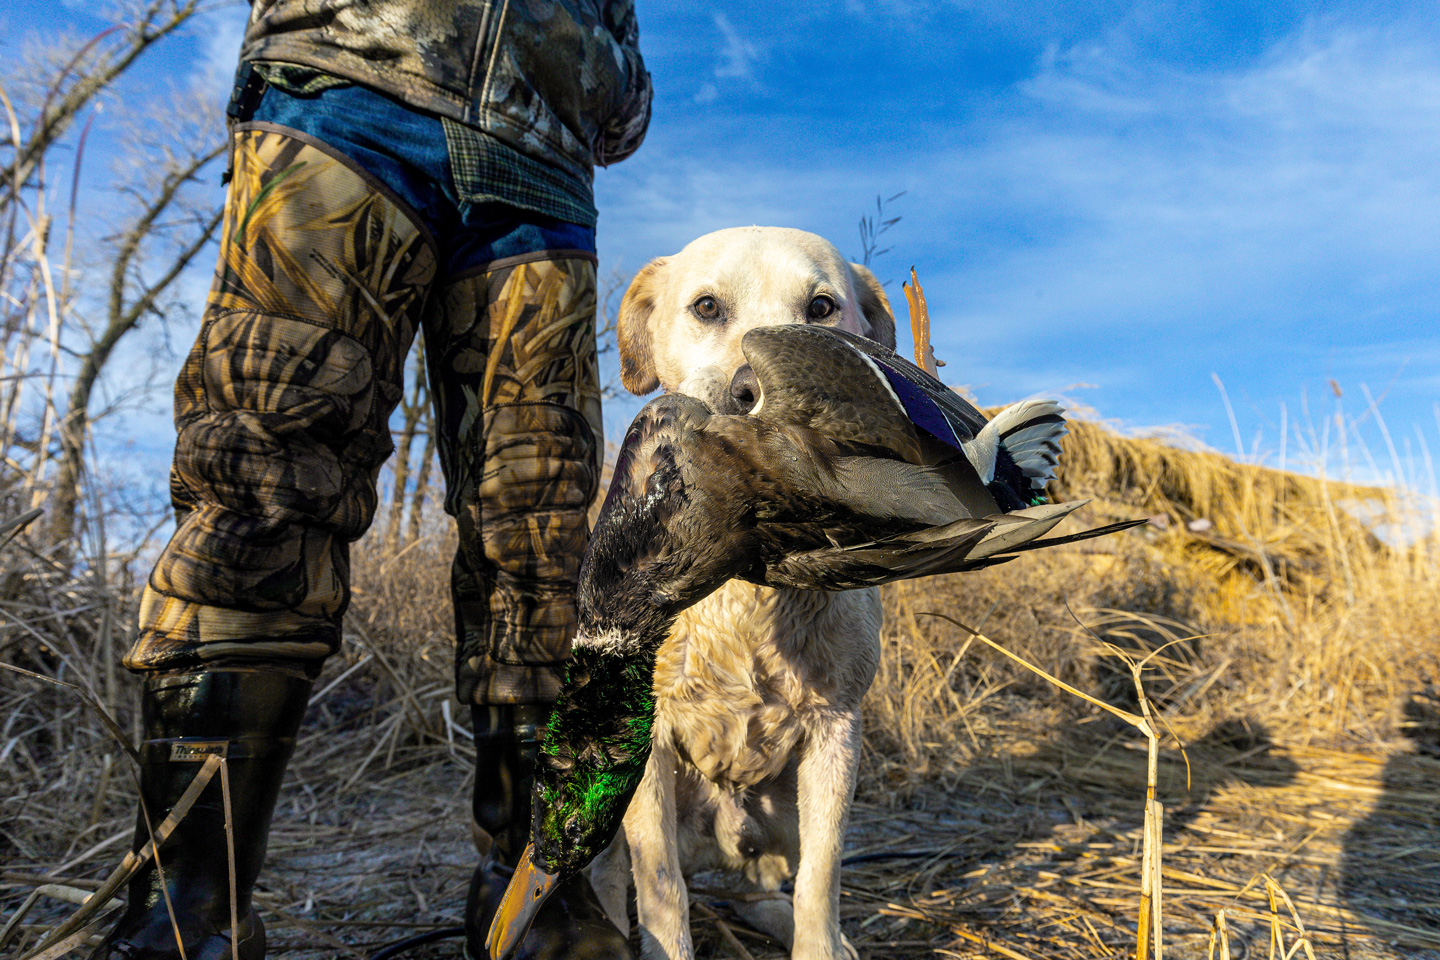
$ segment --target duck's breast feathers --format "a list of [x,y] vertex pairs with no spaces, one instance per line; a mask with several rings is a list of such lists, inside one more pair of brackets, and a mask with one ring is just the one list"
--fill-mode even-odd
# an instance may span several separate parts
[[[830,433],[830,420],[854,420],[861,429],[880,433],[880,420],[892,420],[897,408],[910,423],[956,449],[976,435],[987,423],[983,415],[942,383],[882,345],[845,331],[806,324],[756,328],[745,335],[741,345],[761,385],[761,400],[756,415],[775,417],[785,416],[790,409],[814,419],[815,428]],[[889,402],[877,403],[879,396]]]
[[722,582],[735,559],[721,535],[700,539],[692,528],[697,525],[730,534],[730,527],[711,515],[728,502],[704,485],[695,485],[692,459],[709,446],[700,435],[711,414],[702,402],[684,396],[666,395],[650,402],[634,420],[619,451],[611,484],[597,520],[580,571],[577,600],[581,632],[593,639],[615,636],[646,638],[664,629],[678,602],[713,579]]

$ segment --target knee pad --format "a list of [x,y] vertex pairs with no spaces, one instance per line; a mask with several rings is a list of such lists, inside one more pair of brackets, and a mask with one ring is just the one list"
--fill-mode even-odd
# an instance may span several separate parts
[[347,544],[366,529],[375,508],[373,474],[392,447],[387,431],[376,428],[373,369],[368,352],[353,339],[311,323],[288,318],[236,313],[207,324],[197,345],[202,401],[182,414],[172,473],[172,493],[186,509],[174,539],[151,578],[156,589],[175,596],[250,609],[279,609],[297,604],[308,590],[303,573],[316,561],[315,550],[328,555],[332,538]]
[[479,538],[485,558],[505,575],[522,579],[573,584],[588,540],[587,510],[597,491],[599,475],[599,444],[588,422],[574,410],[548,403],[496,407],[485,412],[484,470],[472,501],[461,506],[462,539]]

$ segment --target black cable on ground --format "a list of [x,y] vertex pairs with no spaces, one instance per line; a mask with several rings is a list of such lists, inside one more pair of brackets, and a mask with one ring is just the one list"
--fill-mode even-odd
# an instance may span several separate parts
[[367,958],[367,960],[390,960],[421,946],[440,941],[464,936],[465,930],[464,926],[454,926],[441,928],[416,935],[391,943]]

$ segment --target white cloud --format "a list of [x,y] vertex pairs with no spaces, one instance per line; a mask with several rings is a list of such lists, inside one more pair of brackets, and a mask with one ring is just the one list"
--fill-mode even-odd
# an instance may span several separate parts
[[721,80],[738,80],[756,88],[760,88],[755,73],[755,67],[762,55],[760,48],[740,34],[723,12],[716,12],[713,16],[713,21],[724,43],[719,55],[719,61],[713,70],[715,78]]
[[1050,64],[1023,88],[1038,108],[989,132],[977,146],[933,158],[949,175],[931,177],[932,187],[952,184],[945,202],[960,210],[1001,206],[1011,215],[1033,213],[1035,242],[1003,249],[996,259],[966,272],[986,276],[985,288],[1010,300],[1016,287],[1043,290],[1047,296],[1022,308],[1033,320],[1113,316],[1141,320],[1229,305],[1231,313],[1246,313],[1245,302],[1283,300],[1298,308],[1324,284],[1347,284],[1363,295],[1365,285],[1431,283],[1422,263],[1440,254],[1440,235],[1430,214],[1440,202],[1440,182],[1429,174],[1440,159],[1440,63],[1393,35],[1353,33],[1303,37],[1257,69],[1231,75],[1137,74],[1095,50]]
[[248,7],[224,6],[205,17],[203,29],[202,55],[196,62],[194,70],[196,82],[223,103],[228,101],[232,86],[248,16]]

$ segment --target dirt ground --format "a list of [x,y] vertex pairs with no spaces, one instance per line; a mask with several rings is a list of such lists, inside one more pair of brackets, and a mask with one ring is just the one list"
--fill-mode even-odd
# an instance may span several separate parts
[[[992,761],[971,765],[946,780],[864,784],[851,822],[842,897],[843,928],[864,957],[1119,958],[1133,955],[1140,869],[1140,816],[1145,770],[1144,744],[1100,722],[1072,726],[1065,736],[1033,742],[1014,736]],[[1271,744],[1262,730],[1237,722],[1195,739],[1187,750],[1190,774],[1178,750],[1161,757],[1160,796],[1166,807],[1163,917],[1167,957],[1206,957],[1217,912],[1224,910],[1230,958],[1306,955],[1352,958],[1440,958],[1440,761],[1407,742],[1382,756]],[[468,766],[463,739],[447,745],[377,751],[384,739],[359,733],[336,742],[312,727],[299,750],[272,832],[269,865],[256,897],[271,933],[270,956],[292,960],[369,956],[399,938],[457,925],[474,856],[468,834]],[[693,887],[692,917],[699,957],[782,958],[780,945],[747,928],[729,907],[719,878],[700,877]],[[6,919],[39,882],[92,890],[118,859],[123,831],[55,868],[20,857],[0,868],[0,899]],[[22,922],[27,943],[75,907],[42,896]],[[449,939],[407,952],[413,958],[458,957],[460,941]],[[1015,719],[1033,731],[1036,718],[1021,703]]]

